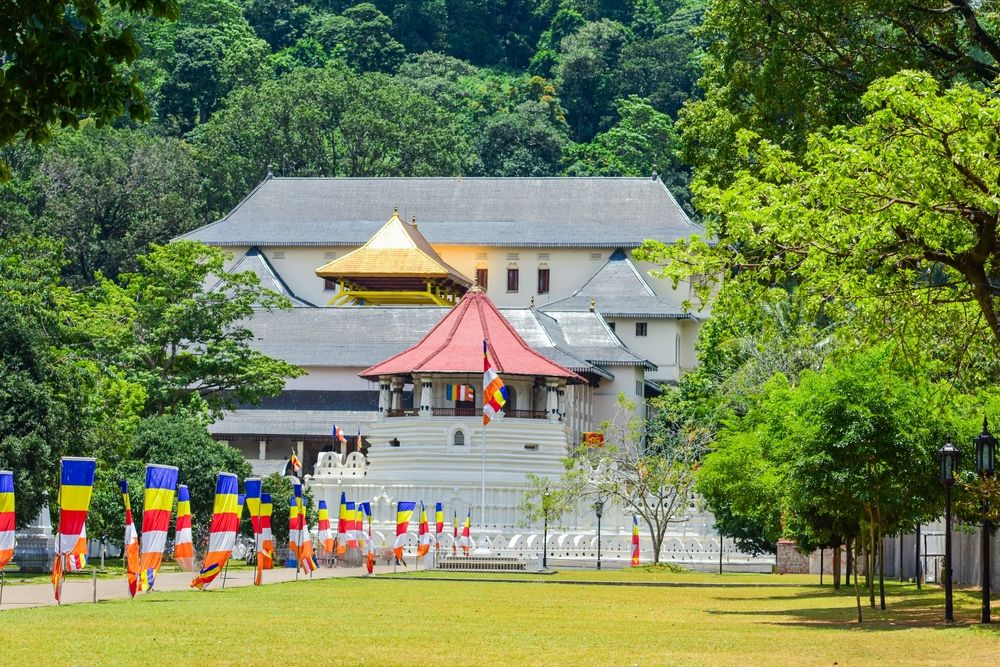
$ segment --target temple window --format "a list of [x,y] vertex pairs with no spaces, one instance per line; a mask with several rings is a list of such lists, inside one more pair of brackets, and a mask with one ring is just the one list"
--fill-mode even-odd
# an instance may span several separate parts
[[273,259],[284,259],[285,257],[285,252],[283,251],[273,251],[272,256]]
[[636,322],[635,333],[636,337],[647,337],[647,322]]
[[508,252],[506,256],[508,261],[518,261],[519,259],[519,253],[515,252]]
[[519,268],[508,268],[507,273],[507,292],[517,292],[519,288]]
[[538,294],[547,294],[549,291],[549,286],[550,270],[547,268],[539,268],[538,271],[538,289],[537,287]]
[[465,446],[465,432],[461,429],[459,429],[454,432],[453,437],[453,446]]
[[488,268],[476,268],[476,283],[485,291],[488,287]]

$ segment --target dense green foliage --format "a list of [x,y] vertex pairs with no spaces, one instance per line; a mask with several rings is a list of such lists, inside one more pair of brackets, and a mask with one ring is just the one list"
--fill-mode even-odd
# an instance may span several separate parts
[[[676,156],[678,145],[673,123],[683,103],[694,96],[701,48],[693,30],[700,22],[706,0],[536,0],[514,4],[465,0],[346,2],[289,0],[184,0],[177,5],[114,5],[96,18],[119,27],[122,50],[118,78],[132,86],[128,100],[113,86],[100,106],[73,106],[72,126],[90,114],[102,125],[124,111],[116,129],[85,127],[83,132],[56,131],[52,142],[37,149],[14,139],[46,138],[54,117],[43,115],[30,132],[0,137],[11,176],[0,188],[0,231],[45,232],[66,240],[66,275],[88,283],[99,269],[108,278],[133,268],[134,257],[148,242],[160,243],[225,213],[271,171],[280,176],[494,175],[499,176],[594,175],[647,176],[656,170],[686,207],[688,169]],[[15,53],[14,65],[31,66],[29,55]],[[128,9],[169,18],[139,18]]]

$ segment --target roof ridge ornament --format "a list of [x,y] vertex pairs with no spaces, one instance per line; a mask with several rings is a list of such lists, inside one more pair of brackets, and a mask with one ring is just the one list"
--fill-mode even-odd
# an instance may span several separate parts
[[590,312],[595,312],[596,310],[596,298],[592,297],[590,302],[590,306],[589,308]]

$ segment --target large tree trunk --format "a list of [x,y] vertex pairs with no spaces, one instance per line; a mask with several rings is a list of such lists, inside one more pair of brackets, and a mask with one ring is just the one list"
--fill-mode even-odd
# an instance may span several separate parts
[[841,550],[840,552],[841,545],[835,545],[833,555],[833,574],[834,590],[840,590],[841,586]]
[[855,541],[855,551],[852,560],[856,598],[857,620],[860,625],[863,622],[862,611],[860,587],[858,579],[857,565],[857,561],[860,549],[857,541]]
[[886,608],[884,581],[884,544],[885,538],[880,509],[877,510],[878,518],[878,544],[877,549],[879,564],[879,585],[880,607],[883,612]]
[[866,559],[866,583],[868,587],[870,608],[875,608],[875,583],[874,579],[876,554],[875,533],[875,523],[873,514],[869,508],[869,531],[867,546],[868,553]]

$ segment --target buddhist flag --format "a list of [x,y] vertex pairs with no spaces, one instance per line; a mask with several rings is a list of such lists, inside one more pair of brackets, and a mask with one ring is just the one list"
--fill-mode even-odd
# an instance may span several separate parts
[[470,533],[471,529],[471,509],[470,509],[463,525],[462,536],[460,542],[465,556],[468,558],[471,546],[471,537]]
[[356,529],[355,508],[355,503],[352,501],[346,501],[346,512],[347,520],[346,524],[347,528],[346,532],[347,538],[347,548],[352,549],[358,549],[358,542]]
[[640,545],[639,538],[639,529],[637,517],[634,514],[633,519],[632,542],[632,547],[631,566],[635,567],[639,565],[639,557],[640,553],[639,549]]
[[309,528],[304,506],[300,505],[301,534],[300,543],[300,554],[299,565],[304,573],[311,574],[318,566],[317,562],[314,556],[314,552],[311,539],[311,534]]
[[271,495],[262,491],[260,503],[260,546],[257,552],[257,569],[255,579],[255,585],[261,585],[262,575],[263,570],[273,568],[274,553],[274,544],[271,521],[273,510],[273,505]]
[[293,448],[291,454],[290,463],[294,474],[301,472],[302,468],[301,462]]
[[331,430],[331,435],[335,441],[346,444],[347,441],[344,432],[341,428],[334,424]]
[[262,483],[259,478],[249,478],[244,481],[245,493],[245,503],[251,519],[251,524],[254,537],[254,547],[257,560],[257,564],[254,581],[254,585],[261,585],[261,575],[262,569],[260,565],[261,559],[262,544],[261,521],[261,509]]
[[318,539],[326,553],[333,553],[334,547],[334,539],[330,527],[329,513],[326,501],[320,500],[318,506]]
[[87,564],[87,538],[85,526],[73,549],[66,557],[66,567],[65,571],[70,572],[83,570]]
[[440,552],[442,536],[444,532],[444,516],[442,503],[438,502],[435,505],[435,538],[434,536],[435,550],[436,554]]
[[431,542],[433,538],[429,532],[427,515],[424,503],[420,500],[421,511],[418,532],[418,543],[417,558],[425,556],[429,551]]
[[358,549],[363,549],[366,545],[366,541],[364,529],[364,523],[362,507],[363,503],[358,502],[354,515],[354,526],[355,534],[358,544]]
[[13,473],[9,471],[0,471],[0,571],[4,568],[13,556],[15,543],[15,506]]
[[[96,463],[95,458],[63,457],[61,460],[60,487],[57,500],[60,510],[56,543],[56,555],[52,573],[52,582],[54,586],[56,600],[60,601],[63,571],[69,568],[71,558],[74,566],[79,565],[81,561],[85,563],[85,546],[86,541],[85,526],[92,494]],[[82,556],[79,550],[81,540],[84,546]]]
[[347,512],[347,507],[346,494],[342,491],[338,515],[337,553],[341,554],[345,553],[347,549],[348,531],[350,530],[349,519]]
[[359,428],[356,440],[356,451],[361,452],[363,445],[363,441],[360,426]]
[[192,533],[192,522],[189,491],[187,485],[179,485],[177,492],[177,513],[175,525],[174,559],[181,570],[189,572],[194,570],[194,559]]
[[452,556],[457,556],[457,549],[459,538],[458,524],[457,517],[457,512],[453,511],[453,533],[452,552]]
[[139,567],[139,590],[145,591],[152,588],[163,557],[178,478],[178,468],[173,466],[146,464],[146,475],[141,544],[141,553]]
[[298,511],[297,500],[293,496],[289,498],[289,544],[288,549],[294,556],[297,563],[299,561],[300,547],[300,534],[301,532]]
[[484,361],[484,372],[483,385],[484,389],[483,400],[483,421],[484,427],[501,412],[508,398],[508,391],[499,375],[492,369],[487,352],[487,343],[484,339],[483,343]]
[[471,401],[475,400],[474,390],[472,386],[464,384],[448,384],[446,387],[446,399],[453,401]]
[[408,531],[409,522],[415,509],[416,502],[397,502],[397,517],[396,538],[394,544],[394,551],[397,561],[402,561],[403,551]]
[[236,533],[239,527],[240,513],[238,494],[238,479],[236,475],[220,471],[217,477],[217,481],[212,519],[210,528],[208,552],[201,570],[190,586],[201,590],[215,579],[222,570],[231,555],[235,545]]
[[359,503],[362,516],[362,530],[364,527],[364,518],[367,517],[368,521],[367,540],[366,538],[367,548],[367,561],[366,563],[369,574],[373,574],[375,559],[374,545],[371,532],[371,507],[369,502]]
[[138,589],[139,555],[139,543],[131,506],[128,488],[128,482],[120,479],[120,486],[123,496],[125,511],[125,528],[123,557],[126,573],[128,588],[131,596],[134,597]]

